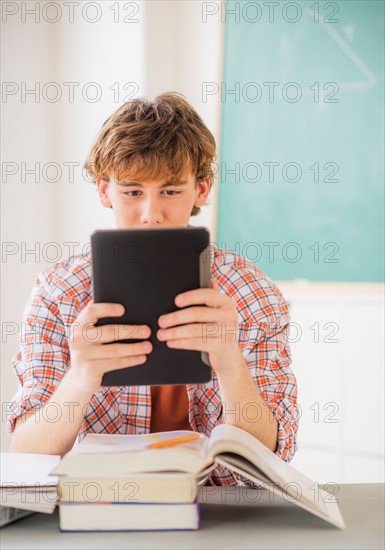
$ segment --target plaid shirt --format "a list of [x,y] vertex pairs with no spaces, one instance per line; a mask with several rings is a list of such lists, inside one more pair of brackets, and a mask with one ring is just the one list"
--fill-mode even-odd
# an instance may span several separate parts
[[[290,461],[296,450],[296,437],[298,418],[296,381],[290,367],[291,358],[288,343],[289,317],[286,303],[279,290],[256,266],[239,255],[212,247],[212,276],[217,281],[220,291],[230,296],[236,301],[238,313],[238,341],[252,377],[259,392],[278,422],[278,446],[276,454],[286,461]],[[17,418],[34,408],[39,408],[50,399],[70,365],[69,339],[71,335],[71,325],[91,299],[91,277],[92,267],[90,257],[74,256],[56,264],[42,272],[36,281],[24,312],[21,346],[12,363],[19,380],[19,388],[10,405],[7,421],[8,432],[12,432]],[[151,395],[149,386],[102,387],[92,396],[79,432],[77,442],[81,440],[87,432],[130,434],[149,433],[151,416]],[[216,425],[225,421],[225,416],[231,416],[231,411],[223,410],[217,378],[214,371],[212,380],[205,384],[187,385],[189,401],[189,420],[192,430],[208,435]],[[218,465],[207,482],[214,485],[241,484],[253,487],[252,483]]]

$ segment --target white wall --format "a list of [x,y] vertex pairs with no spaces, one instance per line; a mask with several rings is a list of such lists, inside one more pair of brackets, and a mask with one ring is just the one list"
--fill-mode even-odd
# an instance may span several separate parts
[[280,287],[289,303],[291,318],[290,336],[293,369],[297,377],[300,409],[298,440],[299,449],[292,464],[319,483],[384,482],[384,344],[384,286],[379,284],[301,283],[279,283]]
[[[18,16],[10,19],[2,27],[2,79],[8,90],[14,89],[15,95],[3,95],[2,114],[2,140],[1,227],[2,231],[1,294],[2,345],[1,358],[1,403],[8,401],[16,387],[16,381],[10,366],[11,355],[17,350],[21,318],[24,305],[37,272],[46,264],[37,248],[39,244],[57,238],[59,227],[53,206],[56,202],[56,187],[42,180],[40,173],[25,176],[25,182],[22,181],[22,170],[34,168],[37,162],[41,166],[55,158],[55,146],[53,138],[57,117],[57,106],[48,104],[39,97],[30,96],[22,97],[21,88],[24,82],[27,88],[34,88],[36,83],[53,81],[55,63],[54,38],[54,27],[44,22],[37,24],[25,24]],[[4,430],[4,407],[2,413],[2,443],[5,449],[8,444]],[[32,254],[22,254],[22,248],[32,250],[37,250]],[[4,171],[12,169],[16,172],[14,176]]]

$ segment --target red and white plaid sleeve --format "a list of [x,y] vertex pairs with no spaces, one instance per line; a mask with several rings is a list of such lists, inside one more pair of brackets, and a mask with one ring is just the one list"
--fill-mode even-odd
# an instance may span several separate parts
[[[297,385],[296,380],[291,368],[291,356],[288,340],[290,318],[287,305],[281,293],[271,280],[253,264],[247,261],[241,256],[222,250],[216,250],[213,274],[220,287],[220,291],[230,296],[236,301],[238,313],[238,341],[254,382],[265,403],[278,422],[278,442],[276,454],[286,461],[290,461],[297,450],[296,436],[298,426]],[[240,483],[254,486],[251,482],[224,469],[217,468],[212,477],[213,484],[230,484],[232,476]],[[222,411],[216,420],[216,424],[226,421],[227,411]],[[247,414],[251,417],[253,413],[251,407]],[[220,390],[217,386],[215,393]]]
[[21,330],[20,348],[11,361],[19,382],[19,388],[12,401],[8,404],[7,426],[8,432],[13,432],[17,418],[34,408],[38,409],[48,401],[56,389],[63,377],[69,361],[69,353],[65,330],[57,305],[48,291],[45,271],[36,279],[33,289],[25,307]]

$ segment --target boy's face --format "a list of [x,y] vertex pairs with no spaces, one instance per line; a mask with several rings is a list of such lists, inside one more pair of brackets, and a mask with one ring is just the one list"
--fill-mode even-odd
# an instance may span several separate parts
[[108,182],[99,178],[97,182],[98,192],[103,206],[107,208],[113,208],[117,229],[169,227],[187,227],[193,206],[200,207],[204,205],[210,190],[209,180],[203,180],[196,183],[193,174],[189,174],[183,181],[173,184],[164,180],[139,183],[132,181],[116,182],[112,174]]

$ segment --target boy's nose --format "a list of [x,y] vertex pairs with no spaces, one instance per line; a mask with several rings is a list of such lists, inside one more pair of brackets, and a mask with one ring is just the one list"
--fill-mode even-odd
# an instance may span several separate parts
[[163,217],[160,206],[156,200],[149,200],[143,205],[143,209],[141,215],[141,223],[148,224],[158,224],[162,223]]

